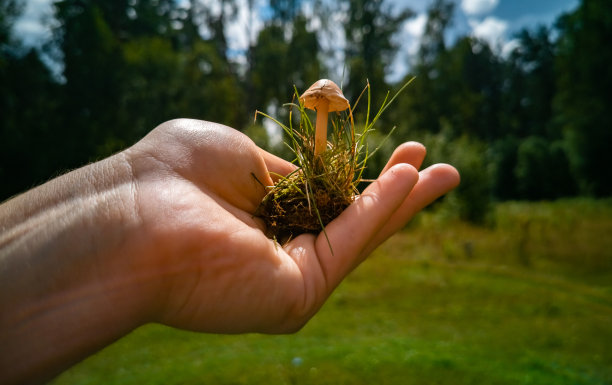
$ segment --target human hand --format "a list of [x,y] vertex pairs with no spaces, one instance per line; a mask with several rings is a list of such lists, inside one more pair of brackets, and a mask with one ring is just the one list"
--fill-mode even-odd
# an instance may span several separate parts
[[299,329],[321,306],[341,280],[377,246],[405,224],[419,210],[455,186],[459,180],[456,170],[448,165],[433,166],[420,174],[416,171],[425,156],[425,147],[415,143],[406,143],[398,148],[381,174],[348,209],[325,228],[333,253],[324,234],[298,236],[282,247],[264,235],[264,224],[253,215],[265,192],[263,185],[271,185],[270,172],[287,175],[295,166],[256,147],[252,141],[235,130],[207,122],[182,120],[165,123],[127,152],[134,173],[135,201],[140,218],[143,245],[134,256],[139,273],[159,282],[148,295],[152,320],[181,328],[207,332],[290,332]]
[[272,185],[271,172],[283,175],[294,169],[293,165],[266,152],[238,131],[213,123],[191,120],[178,120],[162,124],[134,146],[118,154],[69,173],[0,205],[0,346],[0,382],[11,384],[43,381],[144,324],[152,321],[197,331],[228,333],[251,332],[280,333],[296,331],[315,314],[333,290],[372,250],[401,227],[419,210],[458,184],[460,178],[453,167],[439,164],[417,173],[426,151],[417,143],[406,143],[397,148],[379,178],[350,206],[325,228],[333,253],[324,235],[303,234],[281,246],[264,235],[264,223],[253,215],[266,190],[262,185]]

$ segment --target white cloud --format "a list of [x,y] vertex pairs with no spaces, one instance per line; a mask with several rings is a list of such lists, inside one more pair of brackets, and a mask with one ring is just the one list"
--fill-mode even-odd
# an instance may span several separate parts
[[246,52],[250,42],[254,42],[255,37],[259,31],[263,28],[263,23],[258,15],[252,15],[248,8],[247,0],[242,0],[238,2],[238,12],[235,19],[227,25],[226,33],[228,41],[229,49],[232,51],[241,51]]
[[52,0],[30,0],[26,2],[26,6],[22,15],[15,23],[14,28],[14,32],[15,36],[29,46],[40,46],[50,34],[49,28],[43,23],[43,19],[50,17],[52,13]]
[[412,37],[420,38],[424,31],[427,21],[427,16],[425,13],[421,13],[414,18],[407,21],[404,28],[407,33]]
[[[281,127],[272,120],[262,116],[258,116],[257,119],[262,119],[262,123],[265,129],[269,139],[269,145],[276,146],[282,143],[283,137],[283,132]],[[277,117],[279,108],[278,107],[280,104],[276,101],[274,101],[269,104],[265,110],[268,115],[272,117]]]
[[478,38],[487,41],[492,46],[498,46],[504,42],[506,33],[508,29],[508,22],[494,17],[487,17],[481,21],[470,20],[469,23],[472,28],[472,35]]
[[15,32],[18,37],[22,38],[31,36],[39,37],[45,34],[45,29],[41,23],[41,22],[33,18],[23,18],[15,23]]
[[461,0],[461,6],[462,10],[468,15],[482,15],[490,12],[495,9],[499,2],[499,0]]
[[424,11],[413,18],[408,20],[398,34],[396,41],[399,47],[398,51],[389,67],[389,72],[386,77],[387,82],[394,83],[400,81],[409,71],[411,63],[418,51],[421,38],[424,32],[427,21],[427,16]]
[[502,57],[507,58],[509,57],[512,52],[516,49],[520,47],[520,43],[518,39],[512,39],[504,43],[501,49],[501,53]]
[[328,21],[327,28],[320,29],[318,32],[319,43],[321,47],[321,58],[329,70],[327,77],[335,81],[339,85],[344,82],[343,75],[346,69],[344,46],[346,46],[346,38],[344,28],[347,18],[347,14],[346,10],[340,8],[329,15],[330,19]]

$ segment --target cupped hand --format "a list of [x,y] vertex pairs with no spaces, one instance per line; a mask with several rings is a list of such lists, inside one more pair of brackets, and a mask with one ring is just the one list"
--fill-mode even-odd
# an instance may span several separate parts
[[0,383],[43,382],[145,323],[156,322],[196,331],[232,333],[247,332],[286,333],[299,329],[321,306],[341,280],[379,244],[403,226],[420,209],[459,183],[458,173],[449,165],[438,165],[417,173],[425,153],[423,146],[409,142],[396,149],[380,177],[367,187],[357,200],[326,227],[326,235],[301,235],[282,246],[265,236],[265,225],[253,214],[272,182],[270,175],[286,174],[295,169],[291,164],[262,150],[243,134],[224,126],[195,120],[177,120],[162,124],[134,146],[116,155],[69,172],[0,205],[0,309],[11,309],[0,313]]
[[324,234],[299,236],[282,246],[265,236],[264,223],[253,215],[268,186],[272,184],[271,173],[286,174],[294,169],[293,165],[257,147],[249,138],[235,130],[218,124],[193,120],[178,120],[164,123],[125,153],[132,171],[135,211],[139,225],[131,238],[137,245],[132,248],[129,273],[155,285],[142,285],[146,292],[144,305],[150,320],[196,331],[232,333],[247,332],[283,333],[298,330],[318,310],[341,280],[381,243],[398,230],[422,208],[457,185],[460,177],[450,165],[436,165],[418,173],[425,154],[424,147],[416,143],[406,143],[397,148],[379,178],[368,186],[355,202],[325,228],[331,248]]

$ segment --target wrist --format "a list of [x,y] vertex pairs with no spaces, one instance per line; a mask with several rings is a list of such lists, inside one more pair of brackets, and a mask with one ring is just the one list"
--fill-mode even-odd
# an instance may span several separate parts
[[[152,292],[147,287],[147,280],[134,274],[136,267],[130,256],[137,250],[132,236],[138,233],[138,221],[129,162],[122,153],[65,175],[5,203],[0,210],[0,343],[3,347],[0,357],[0,371],[7,383],[45,380],[147,321],[146,294]],[[26,378],[31,373],[41,374],[40,378]]]

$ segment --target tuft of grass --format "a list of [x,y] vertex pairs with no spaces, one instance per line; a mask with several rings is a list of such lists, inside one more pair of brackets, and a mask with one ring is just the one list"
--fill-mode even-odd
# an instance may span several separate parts
[[[612,231],[612,200],[578,200],[535,203],[511,202],[497,205],[495,209],[496,224],[487,228],[444,219],[435,212],[422,213],[418,220],[383,245],[344,281],[321,310],[302,331],[289,336],[244,335],[232,336],[195,334],[153,324],[143,327],[60,376],[53,384],[291,384],[498,384],[603,385],[612,383],[612,273],[609,235]],[[530,220],[527,242],[520,240],[524,229],[521,218]],[[522,246],[531,263],[525,265],[519,255]]]
[[[286,176],[279,176],[274,186],[267,186],[268,192],[255,214],[264,219],[270,236],[284,241],[303,233],[318,233],[325,230],[325,226],[335,218],[354,201],[369,157],[379,148],[370,151],[367,139],[381,115],[397,97],[413,80],[409,80],[391,99],[389,92],[376,114],[371,117],[370,112],[371,98],[369,82],[354,104],[346,111],[332,115],[331,124],[332,128],[327,150],[316,156],[314,149],[315,130],[296,88],[293,103],[285,104],[290,110],[288,126],[264,113],[257,111],[256,116],[261,115],[272,120],[282,128],[287,138],[286,144],[295,157],[293,161],[298,167],[294,172]],[[367,94],[366,119],[361,131],[356,131],[352,115],[364,94]],[[292,116],[295,109],[299,115],[299,125],[294,128]]]

